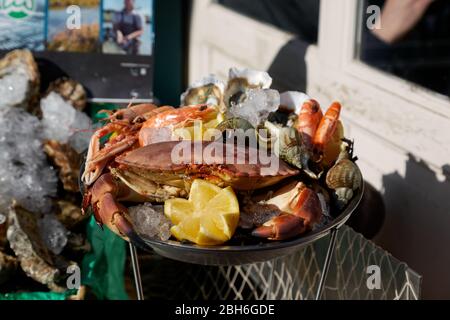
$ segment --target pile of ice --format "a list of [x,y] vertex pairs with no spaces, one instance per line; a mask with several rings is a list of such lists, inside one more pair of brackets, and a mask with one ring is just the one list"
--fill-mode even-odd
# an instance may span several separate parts
[[6,212],[13,199],[16,199],[22,206],[30,211],[37,212],[49,212],[51,209],[51,197],[56,196],[58,179],[55,172],[52,167],[48,165],[46,156],[42,148],[43,130],[39,119],[20,108],[5,108],[0,110],[0,212]]
[[93,133],[92,121],[86,114],[75,109],[70,103],[65,100],[57,93],[52,92],[41,100],[41,108],[43,116],[42,121],[44,132],[44,138],[47,139],[56,140],[62,143],[69,143],[76,151],[80,153],[87,149],[91,137]]
[[171,224],[169,219],[164,216],[162,206],[153,206],[149,203],[144,204],[129,208],[129,212],[131,219],[136,231],[141,237],[149,239],[156,239],[164,241],[167,241],[171,236],[170,228]]
[[229,112],[232,117],[242,118],[246,120],[255,127],[262,123],[266,121],[270,114],[271,113],[277,111],[280,105],[280,95],[278,91],[269,89],[252,89],[247,92],[247,98],[243,102],[233,106],[229,110]]

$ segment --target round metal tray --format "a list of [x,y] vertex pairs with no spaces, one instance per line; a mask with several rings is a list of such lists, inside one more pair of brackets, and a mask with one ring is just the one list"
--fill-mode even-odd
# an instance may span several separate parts
[[[331,220],[325,225],[291,240],[279,241],[262,241],[258,243],[253,239],[253,244],[245,245],[240,244],[234,245],[234,244],[210,247],[205,247],[192,244],[169,240],[169,241],[152,240],[141,238],[131,239],[130,242],[137,247],[154,252],[164,257],[171,259],[194,264],[218,266],[221,265],[238,265],[262,262],[291,254],[303,247],[308,245],[330,234],[331,230],[340,228],[349,219],[351,215],[358,206],[362,198],[364,190],[364,185],[357,191],[352,199],[347,205],[345,209],[336,217]],[[83,191],[83,186],[80,178],[80,190]],[[80,171],[80,177],[84,167],[84,162]]]

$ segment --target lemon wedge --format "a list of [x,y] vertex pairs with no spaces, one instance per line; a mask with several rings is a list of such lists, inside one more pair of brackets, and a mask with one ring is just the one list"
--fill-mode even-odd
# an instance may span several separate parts
[[171,220],[174,225],[171,229],[172,235],[180,241],[188,240],[199,245],[209,246],[222,244],[231,239],[237,227],[239,220],[239,204],[236,195],[231,187],[222,189],[211,183],[201,180],[196,180],[192,183],[189,200],[179,198],[167,200],[164,207],[165,215]]
[[222,122],[224,121],[225,117],[222,113],[218,112],[213,118],[207,121],[202,121],[198,120],[194,122],[192,126],[184,127],[175,129],[173,132],[174,137],[178,139],[187,140],[200,141],[207,140],[211,140],[211,138],[216,132],[213,131],[209,132],[209,130],[214,129]]

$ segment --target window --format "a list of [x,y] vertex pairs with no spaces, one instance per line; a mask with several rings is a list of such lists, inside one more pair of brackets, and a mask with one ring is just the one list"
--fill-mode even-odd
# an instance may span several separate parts
[[[443,0],[404,0],[400,1],[392,0],[370,0],[363,1],[364,5],[360,7],[360,14],[365,18],[360,20],[360,43],[357,49],[359,58],[364,62],[374,67],[447,96],[450,96],[450,2]],[[379,20],[370,19],[370,14],[375,18],[380,13]]]
[[317,42],[320,0],[279,0],[275,1],[271,0],[219,0],[219,3],[237,12],[262,22],[270,24],[282,30],[296,35],[300,39],[311,44]]

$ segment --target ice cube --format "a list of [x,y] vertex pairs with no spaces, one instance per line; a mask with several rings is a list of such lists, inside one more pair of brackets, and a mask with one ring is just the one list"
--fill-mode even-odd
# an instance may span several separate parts
[[250,123],[255,127],[262,123],[266,121],[270,114],[278,109],[280,105],[280,96],[278,91],[269,89],[252,89],[248,91],[246,100],[241,103],[231,107],[229,112],[232,117],[242,118],[246,120]]
[[57,255],[59,255],[63,250],[68,240],[68,232],[66,228],[62,224],[53,214],[46,214],[42,219],[38,221],[39,230],[44,243],[50,251]]
[[152,206],[150,203],[141,205],[129,208],[129,212],[132,222],[137,233],[144,238],[151,239],[157,239],[165,241],[169,239],[171,235],[170,232],[170,221],[164,216],[163,212],[163,208],[160,206]]
[[62,143],[66,143],[70,142],[71,146],[79,152],[83,151],[88,147],[89,140],[93,133],[92,122],[86,114],[77,110],[61,96],[58,93],[52,92],[41,100],[41,108],[43,115],[42,121],[44,129],[44,135],[46,139],[52,140],[56,140]]

